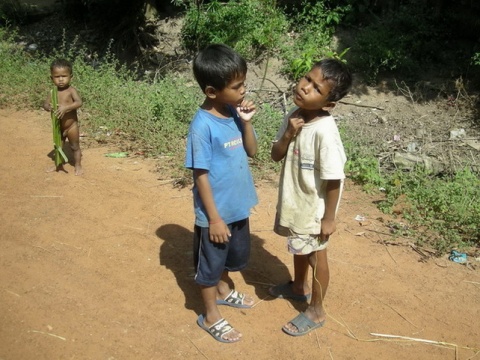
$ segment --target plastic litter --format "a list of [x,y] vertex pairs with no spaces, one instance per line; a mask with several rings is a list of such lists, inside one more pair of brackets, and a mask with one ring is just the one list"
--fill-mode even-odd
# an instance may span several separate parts
[[466,137],[466,133],[465,129],[454,129],[450,131],[450,140],[464,138]]
[[467,255],[466,253],[462,253],[455,250],[452,250],[450,254],[449,259],[450,260],[457,263],[461,263],[462,264],[467,262]]
[[128,152],[118,152],[114,153],[109,153],[105,154],[106,157],[117,158],[125,158],[129,156]]

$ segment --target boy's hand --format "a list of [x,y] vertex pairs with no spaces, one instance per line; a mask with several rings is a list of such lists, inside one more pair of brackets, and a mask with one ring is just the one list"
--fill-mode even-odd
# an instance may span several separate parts
[[321,228],[320,239],[323,241],[328,241],[329,237],[336,231],[336,224],[334,220],[327,219],[323,218],[321,221]]
[[64,118],[63,117],[67,111],[66,107],[65,106],[61,106],[59,105],[57,110],[55,111],[55,115],[60,119]]
[[288,125],[286,131],[287,132],[293,137],[297,135],[301,130],[301,129],[305,123],[303,117],[299,115],[299,109],[292,114],[288,121]]
[[230,231],[228,227],[224,222],[223,220],[219,222],[214,224],[211,224],[209,228],[209,237],[211,242],[218,243],[224,243],[229,242],[229,238],[231,235]]
[[252,101],[243,100],[241,104],[238,105],[236,109],[239,116],[242,121],[249,122],[255,113],[256,111],[256,107]]

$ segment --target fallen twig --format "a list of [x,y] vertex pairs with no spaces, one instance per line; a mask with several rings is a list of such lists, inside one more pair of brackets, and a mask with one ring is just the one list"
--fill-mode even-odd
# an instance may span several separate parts
[[417,326],[410,321],[398,311],[390,305],[384,302],[380,299],[374,295],[371,295],[383,304],[389,307],[390,308],[406,321],[412,325],[413,326],[417,328],[419,327]]
[[18,297],[20,297],[20,295],[16,293],[6,289],[4,290],[9,293]]
[[470,360],[476,357],[480,352],[480,350],[478,351],[472,356],[465,360]]
[[395,259],[390,252],[388,248],[388,245],[387,247],[385,243],[384,246],[387,252],[391,258],[394,262],[396,265],[397,263]]
[[409,337],[397,335],[383,334],[374,333],[370,333],[370,335],[374,336],[387,338],[392,339],[397,339],[418,342],[420,342],[428,344],[437,345],[441,346],[452,347],[456,349],[459,348],[465,349],[473,351],[480,351],[479,349],[467,347],[468,346],[460,346],[456,344],[439,341],[431,340],[416,338]]
[[255,307],[260,303],[264,302],[266,298],[270,297],[272,296],[268,295],[267,296],[261,299],[250,307],[253,308]]
[[59,196],[55,195],[31,195],[31,197],[36,198],[61,198],[64,196],[58,195]]
[[66,341],[66,338],[50,333],[49,333],[35,330],[31,330],[31,332],[36,333],[38,333],[54,337],[60,339],[64,341]]
[[50,253],[53,254],[52,252],[40,246],[36,245],[32,245],[33,247],[40,248],[40,249]]
[[189,340],[198,351],[207,359],[209,359],[198,347],[189,337],[187,337]]
[[343,101],[338,101],[338,102],[346,105],[350,105],[360,107],[371,108],[379,110],[384,110],[386,109],[377,106],[367,105],[352,103],[347,102]]
[[250,283],[269,286],[273,286],[276,284],[268,283],[259,282],[257,281],[248,280],[245,282]]

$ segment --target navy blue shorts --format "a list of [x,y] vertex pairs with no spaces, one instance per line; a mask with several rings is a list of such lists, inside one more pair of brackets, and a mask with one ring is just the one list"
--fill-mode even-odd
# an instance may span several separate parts
[[231,232],[231,236],[228,243],[224,243],[220,244],[209,241],[209,228],[200,227],[195,225],[194,230],[194,265],[196,269],[195,279],[196,283],[204,286],[216,286],[220,280],[224,271],[239,271],[245,268],[248,262],[250,254],[250,242],[249,219],[248,218],[227,225]]

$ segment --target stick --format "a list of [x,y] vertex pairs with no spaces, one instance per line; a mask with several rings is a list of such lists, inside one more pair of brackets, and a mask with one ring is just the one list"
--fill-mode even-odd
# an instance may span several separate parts
[[382,334],[374,333],[370,333],[370,335],[380,337],[382,337],[394,339],[398,339],[412,341],[419,342],[436,345],[458,348],[458,347],[474,351],[479,351],[479,349],[467,347],[465,346],[460,346],[455,344],[439,341],[430,340],[417,338],[408,337],[396,335]]
[[61,198],[64,196],[48,195],[31,195],[31,197],[36,198]]
[[389,307],[394,311],[401,317],[406,321],[415,327],[418,328],[417,326],[410,321],[404,316],[398,312],[398,311],[388,304],[384,302],[374,295],[371,295],[383,304]]
[[9,290],[5,289],[5,291],[18,297],[20,297],[20,295],[16,293]]
[[396,264],[397,264],[396,260],[395,260],[388,249],[388,248],[385,243],[384,246],[387,252],[391,258],[395,263]]
[[383,334],[373,333],[369,334],[373,336],[389,338],[406,340],[420,342],[431,344],[439,345],[456,346],[455,344],[452,344],[444,342],[431,340],[417,338],[413,338],[404,336],[397,335]]
[[360,107],[371,108],[380,110],[384,110],[384,108],[379,107],[375,106],[359,104],[351,103],[343,101],[337,101],[340,103],[347,105],[357,106]]
[[50,333],[49,333],[35,330],[31,330],[31,332],[36,333],[38,333],[51,336],[62,340],[65,341],[66,341],[66,338]]
[[250,283],[264,285],[269,286],[273,286],[276,284],[268,283],[259,282],[255,281],[249,280],[245,282]]
[[259,303],[264,302],[266,298],[271,297],[269,294],[268,296],[267,296],[264,298],[263,298],[251,306],[251,308],[252,308],[256,307]]
[[207,359],[209,359],[197,346],[189,337],[187,337],[189,340],[200,353]]
[[39,248],[43,250],[52,254],[54,254],[52,252],[40,246],[36,245],[31,245],[34,247]]

